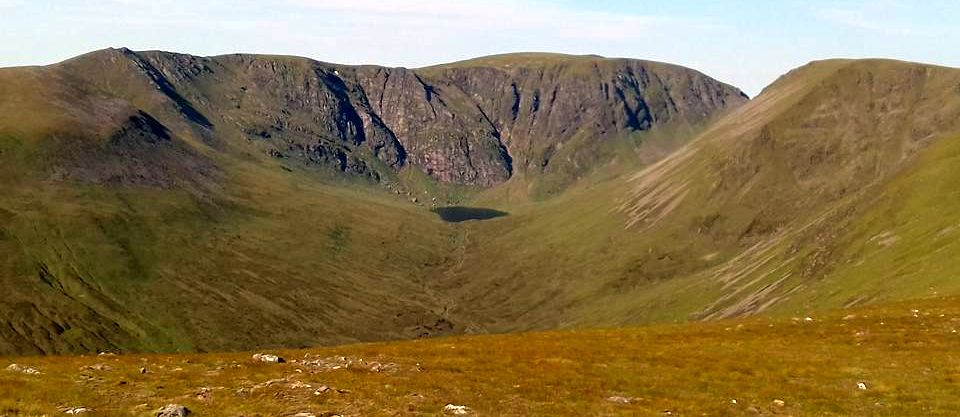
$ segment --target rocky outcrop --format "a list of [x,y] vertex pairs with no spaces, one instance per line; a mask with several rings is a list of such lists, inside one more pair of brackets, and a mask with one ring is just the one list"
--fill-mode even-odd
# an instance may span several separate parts
[[475,106],[462,91],[455,88],[440,88],[412,70],[365,67],[357,70],[357,81],[367,95],[373,109],[397,136],[409,155],[411,163],[441,181],[464,184],[491,185],[505,181],[512,174],[512,163],[509,153],[500,141],[500,133],[479,106]]
[[529,174],[542,171],[553,162],[551,157],[579,134],[600,142],[616,135],[648,130],[658,125],[680,124],[695,125],[722,111],[745,103],[748,99],[738,90],[690,69],[666,64],[636,60],[537,54],[530,56],[522,54],[488,58],[417,70],[365,67],[358,70],[358,81],[369,98],[373,108],[397,136],[411,156],[411,162],[442,181],[471,184],[491,185],[507,180],[516,170]]
[[169,404],[157,410],[155,414],[156,417],[186,417],[190,415],[191,411],[186,407],[182,405],[176,404]]
[[9,366],[5,368],[8,372],[22,373],[28,375],[39,375],[42,373],[35,368],[29,367],[24,366],[14,363],[9,365]]
[[285,363],[285,360],[277,355],[273,354],[268,354],[258,353],[251,356],[254,361],[270,363]]

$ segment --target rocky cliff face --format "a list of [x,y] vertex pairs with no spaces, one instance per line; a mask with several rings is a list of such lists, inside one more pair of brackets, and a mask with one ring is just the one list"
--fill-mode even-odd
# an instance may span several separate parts
[[695,71],[671,65],[636,60],[589,57],[561,57],[540,54],[488,57],[424,70],[437,82],[463,92],[474,101],[500,133],[502,141],[516,158],[517,170],[543,170],[551,164],[553,154],[577,134],[587,134],[600,140],[622,133],[649,130],[655,126],[673,123],[695,124],[726,108],[739,106],[748,100],[741,92]]
[[505,55],[416,70],[397,68],[340,66],[294,57],[242,55],[203,57],[161,52],[138,52],[123,49],[99,51],[73,60],[61,66],[72,77],[96,85],[130,102],[166,128],[222,146],[237,137],[262,144],[269,155],[377,179],[385,172],[409,165],[442,182],[482,186],[501,184],[518,172],[533,174],[571,163],[570,156],[556,161],[553,156],[563,147],[568,154],[576,154],[580,145],[570,145],[572,137],[587,137],[594,142],[625,133],[644,131],[663,125],[694,125],[725,109],[741,105],[748,99],[738,90],[687,68],[646,61],[538,54]]
[[412,70],[365,67],[355,71],[355,81],[366,94],[373,110],[397,136],[409,155],[410,163],[441,181],[464,184],[491,185],[505,181],[512,174],[512,164],[510,156],[500,139],[500,134],[496,127],[481,109],[470,101],[461,90],[439,86]]

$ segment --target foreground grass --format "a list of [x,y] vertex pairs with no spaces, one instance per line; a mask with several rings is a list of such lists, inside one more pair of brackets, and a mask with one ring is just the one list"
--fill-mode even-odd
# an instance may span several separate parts
[[[293,415],[305,412],[317,415],[370,416],[442,415],[447,403],[469,406],[475,415],[875,415],[879,416],[956,415],[960,412],[960,337],[960,301],[944,298],[833,312],[828,315],[785,319],[757,319],[636,328],[465,337],[276,352],[289,361],[281,364],[255,362],[248,353],[7,358],[0,365],[14,363],[39,369],[40,376],[0,370],[0,415],[62,415],[66,408],[83,406],[92,410],[88,415],[146,415],[168,403],[184,404],[198,415],[265,416]],[[612,395],[630,398],[628,404],[609,400]]]

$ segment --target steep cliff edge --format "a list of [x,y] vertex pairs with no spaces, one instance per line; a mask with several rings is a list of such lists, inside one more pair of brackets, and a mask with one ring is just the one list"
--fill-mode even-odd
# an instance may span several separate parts
[[[611,59],[594,56],[571,56],[551,54],[527,53],[493,56],[422,69],[424,76],[445,88],[463,92],[499,132],[501,141],[513,156],[515,169],[530,174],[564,169],[564,164],[579,164],[581,172],[589,170],[591,163],[604,163],[582,159],[597,143],[622,135],[670,125],[696,125],[723,111],[745,104],[748,98],[740,91],[691,69],[663,63],[630,59]],[[576,137],[587,137],[591,140],[574,143]]]

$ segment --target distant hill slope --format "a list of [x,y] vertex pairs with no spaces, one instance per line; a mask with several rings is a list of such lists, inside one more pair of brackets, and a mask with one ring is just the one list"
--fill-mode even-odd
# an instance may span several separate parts
[[[960,222],[952,200],[960,122],[960,70],[885,60],[838,60],[815,62],[788,73],[749,103],[738,91],[690,70],[653,62],[535,54],[498,56],[415,70],[341,66],[292,57],[236,55],[209,57],[106,49],[50,67],[0,69],[0,283],[0,353],[89,352],[99,350],[214,350],[408,338],[470,332],[490,332],[720,318],[761,313],[792,314],[877,301],[958,292],[955,228]],[[509,214],[489,220],[447,224],[422,207],[449,203],[489,207]]]

